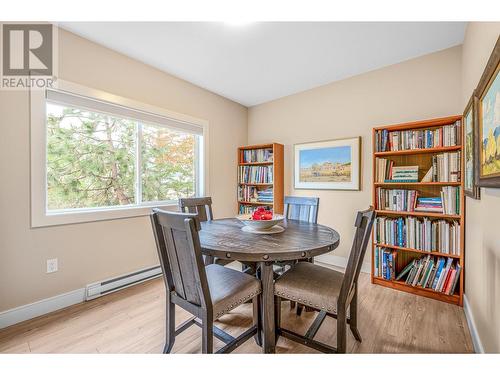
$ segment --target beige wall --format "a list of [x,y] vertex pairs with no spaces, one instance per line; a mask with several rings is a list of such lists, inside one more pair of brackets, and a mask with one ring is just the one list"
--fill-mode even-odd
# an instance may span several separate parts
[[[156,264],[157,258],[148,217],[32,229],[30,229],[29,116],[28,92],[0,91],[0,124],[2,131],[0,142],[1,187],[0,192],[0,311],[29,303],[83,287],[88,283]],[[59,34],[59,78],[74,82],[177,112],[208,120],[210,124],[209,145],[210,192],[214,201],[214,212],[217,217],[234,215],[236,196],[234,184],[236,180],[236,148],[247,142],[247,109],[238,104],[84,39],[62,30]],[[52,274],[45,274],[46,260],[55,257],[59,258],[59,271]]]
[[[338,230],[341,236],[341,244],[334,254],[323,257],[324,261],[340,264],[348,256],[353,236],[354,215],[356,210],[365,209],[371,204],[372,157],[371,130],[373,126],[458,114],[462,112],[460,87],[461,57],[461,47],[459,46],[344,80],[250,108],[249,112],[248,133],[249,143],[259,143],[271,141],[279,142],[285,144],[285,194],[320,196],[319,222],[330,226]],[[329,191],[293,190],[293,144],[297,143],[351,137],[362,136],[362,182],[361,191]],[[367,255],[365,262],[370,261]]]
[[[500,352],[500,221],[498,213],[500,212],[500,189],[486,189],[482,188],[480,200],[466,198],[466,265],[465,292],[472,311],[479,335],[486,352]],[[465,107],[482,74],[492,50],[500,34],[500,23],[470,23],[467,28],[462,51],[462,89],[461,106]]]

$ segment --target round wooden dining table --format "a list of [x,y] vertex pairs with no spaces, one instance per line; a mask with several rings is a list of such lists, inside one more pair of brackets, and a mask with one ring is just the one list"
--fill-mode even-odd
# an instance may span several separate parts
[[340,240],[340,236],[335,230],[323,225],[294,220],[286,220],[280,225],[286,230],[281,233],[273,234],[255,234],[241,230],[243,224],[235,218],[213,220],[201,223],[202,229],[199,233],[203,255],[231,260],[256,263],[260,270],[259,274],[262,284],[262,347],[264,353],[275,353],[275,345],[274,298],[273,277],[273,263],[277,261],[288,261],[306,259],[329,252],[338,247]]

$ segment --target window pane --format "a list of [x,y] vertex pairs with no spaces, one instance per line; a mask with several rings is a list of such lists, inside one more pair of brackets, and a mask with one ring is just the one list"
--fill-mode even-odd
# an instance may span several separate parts
[[193,196],[195,192],[195,157],[196,135],[175,131],[164,127],[147,124],[142,126],[142,198],[144,202],[173,200],[183,197]]
[[115,117],[100,113],[47,103],[47,204],[49,210],[114,206],[133,204],[135,200],[134,188],[135,180],[135,143],[137,125],[135,121]]

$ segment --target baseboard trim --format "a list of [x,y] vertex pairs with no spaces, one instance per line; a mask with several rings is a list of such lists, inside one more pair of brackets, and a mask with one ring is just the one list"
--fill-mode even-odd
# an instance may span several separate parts
[[[87,288],[86,287],[75,290],[45,299],[4,311],[0,313],[0,329],[37,317],[59,310],[78,303],[85,302],[87,298]],[[150,278],[141,280],[116,289],[110,292],[114,292],[152,279]]]
[[[320,257],[319,260],[317,256],[315,259],[315,263],[322,265],[326,267],[336,267],[344,269],[347,267],[348,258],[332,255],[326,255],[328,256]],[[361,268],[361,272],[370,274],[371,272],[371,267],[369,263],[363,263]]]
[[469,302],[465,294],[464,294],[463,298],[464,304],[464,311],[471,335],[472,340],[475,352],[481,354],[485,353],[479,334],[477,330],[475,322]]
[[64,308],[85,301],[85,288],[82,288],[38,301],[1,312],[0,313],[0,329],[40,316],[52,312],[59,310]]

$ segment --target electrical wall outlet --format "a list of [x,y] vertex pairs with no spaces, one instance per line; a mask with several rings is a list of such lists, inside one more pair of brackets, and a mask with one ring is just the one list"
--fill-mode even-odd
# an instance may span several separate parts
[[47,269],[46,273],[52,273],[58,271],[58,259],[56,258],[52,259],[48,259],[46,263],[47,267]]

